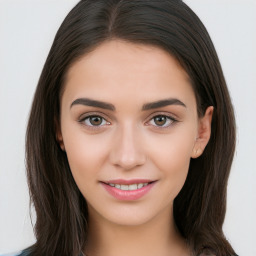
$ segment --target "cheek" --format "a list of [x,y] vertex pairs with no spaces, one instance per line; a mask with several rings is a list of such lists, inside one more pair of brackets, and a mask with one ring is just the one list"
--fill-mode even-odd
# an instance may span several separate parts
[[88,135],[83,132],[78,132],[77,130],[72,132],[72,128],[67,130],[68,132],[63,131],[63,137],[68,160],[72,174],[79,188],[86,182],[90,183],[94,182],[95,183],[97,179],[97,175],[99,174],[100,167],[107,157],[107,148],[105,143],[103,143],[104,139],[99,135],[95,136],[91,135]]
[[[187,129],[185,133],[179,133],[171,134],[167,136],[156,141],[152,141],[151,148],[148,144],[148,147],[152,149],[151,152],[151,158],[154,164],[158,169],[162,179],[165,190],[172,194],[171,198],[175,198],[183,186],[185,182],[188,172],[191,157],[191,153],[195,142],[194,138],[194,134],[193,129],[190,133]],[[152,147],[153,143],[156,146]]]
[[[192,151],[195,143],[195,134],[194,129],[178,129],[174,132],[169,134],[164,135],[160,135],[146,139],[148,143],[147,148],[149,148],[151,152],[150,153],[152,157],[156,162],[161,163],[163,167],[171,167],[177,165],[188,164],[190,160]],[[159,159],[160,161],[156,160]]]

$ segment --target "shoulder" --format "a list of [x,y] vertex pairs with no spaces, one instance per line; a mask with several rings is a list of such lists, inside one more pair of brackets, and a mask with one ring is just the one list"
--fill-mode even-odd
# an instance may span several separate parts
[[24,250],[23,251],[16,255],[14,256],[31,256],[30,250],[31,252],[30,248]]
[[0,254],[0,256],[31,256],[29,247],[28,249],[26,249],[22,251],[14,253],[2,254]]
[[30,253],[26,251],[23,251],[18,254],[14,256],[31,256],[31,254]]

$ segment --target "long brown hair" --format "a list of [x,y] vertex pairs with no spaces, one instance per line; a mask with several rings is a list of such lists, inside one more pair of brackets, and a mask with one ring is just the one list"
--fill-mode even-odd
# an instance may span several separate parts
[[42,72],[35,94],[28,124],[26,142],[26,157],[28,181],[32,205],[35,207],[37,218],[35,226],[36,243],[31,249],[33,255],[40,256],[78,256],[86,244],[88,215],[86,202],[79,190],[72,176],[65,152],[61,150],[56,139],[56,128],[59,124],[60,110],[60,101],[67,71],[72,64],[82,56],[95,48],[106,40],[119,39],[135,43],[152,45],[162,48],[177,59],[189,76],[197,99],[198,116],[202,116],[208,106],[214,106],[211,138],[202,156],[191,160],[188,176],[184,186],[174,202],[174,216],[176,224],[181,234],[188,242],[194,255],[199,255],[204,249],[208,249],[218,256],[226,256],[235,255],[234,250],[225,238],[222,229],[226,208],[226,198],[227,182],[234,154],[236,137],[234,113],[222,69],[212,42],[203,24],[190,8],[180,0],[83,0],[78,3],[66,17],[57,33]]

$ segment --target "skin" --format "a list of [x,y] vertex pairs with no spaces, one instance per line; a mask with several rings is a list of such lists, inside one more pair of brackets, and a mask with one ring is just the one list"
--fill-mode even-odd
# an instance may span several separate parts
[[[202,153],[209,140],[213,107],[208,107],[203,118],[198,118],[195,96],[187,74],[173,57],[164,51],[156,47],[130,43],[119,40],[112,40],[102,44],[93,51],[81,58],[71,66],[68,72],[64,90],[61,100],[61,117],[60,128],[57,132],[58,140],[61,148],[66,151],[72,174],[81,192],[87,200],[89,215],[89,238],[85,252],[89,255],[109,256],[126,255],[141,256],[170,255],[181,256],[189,255],[189,251],[184,240],[176,229],[173,218],[173,201],[181,189],[186,179],[191,158],[199,157]],[[127,180],[137,178],[149,179],[156,181],[153,187],[148,193],[138,200],[125,201],[119,200],[108,194],[99,181],[117,179],[123,179]],[[147,110],[141,110],[144,104],[171,98],[177,99],[186,105],[174,104]],[[81,98],[87,98],[112,104],[116,111],[103,108],[84,105],[74,101]],[[98,116],[95,120],[89,115]]]

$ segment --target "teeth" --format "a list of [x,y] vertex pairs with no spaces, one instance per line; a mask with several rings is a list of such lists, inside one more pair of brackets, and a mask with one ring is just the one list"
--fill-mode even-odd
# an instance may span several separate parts
[[138,189],[142,188],[144,184],[140,183],[139,185],[138,183]]
[[131,184],[129,185],[113,184],[111,182],[109,185],[118,189],[127,191],[127,190],[131,191],[136,190],[148,185],[148,183]]
[[129,190],[129,185],[121,185],[121,190]]
[[131,184],[133,185],[129,185],[129,190],[134,190],[138,189],[138,188],[137,184]]

